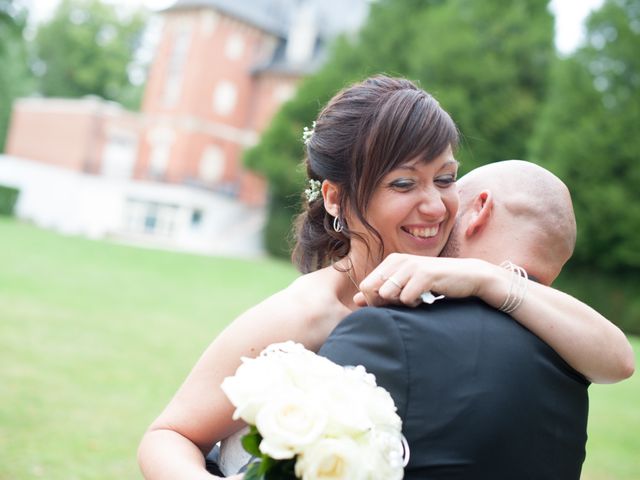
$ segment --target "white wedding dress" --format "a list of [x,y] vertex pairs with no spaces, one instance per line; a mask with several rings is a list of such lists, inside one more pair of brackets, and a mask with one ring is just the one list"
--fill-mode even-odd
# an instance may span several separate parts
[[251,455],[245,451],[241,444],[242,437],[248,433],[249,429],[250,428],[246,427],[220,442],[220,452],[218,461],[218,465],[222,473],[226,476],[234,475],[251,460]]

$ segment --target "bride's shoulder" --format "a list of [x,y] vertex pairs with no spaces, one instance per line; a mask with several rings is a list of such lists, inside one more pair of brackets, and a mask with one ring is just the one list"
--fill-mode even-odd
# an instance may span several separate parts
[[298,323],[315,322],[324,318],[331,313],[338,303],[338,299],[336,294],[335,281],[331,271],[327,269],[323,269],[302,275],[294,280],[290,285],[272,295],[255,307],[262,312],[271,311],[282,319],[294,319]]
[[320,337],[336,323],[336,319],[342,318],[345,314],[336,294],[335,278],[330,271],[325,269],[300,276],[287,287],[277,292],[244,313],[233,322],[232,328],[235,335],[263,336],[267,339],[263,343],[267,344],[275,341],[294,340],[302,343],[309,348],[316,348]]
[[338,302],[334,287],[335,277],[330,266],[313,272],[302,275],[295,279],[289,286],[277,293],[274,297],[278,299],[278,303],[285,301],[293,310],[313,313],[318,310],[325,311],[334,304]]

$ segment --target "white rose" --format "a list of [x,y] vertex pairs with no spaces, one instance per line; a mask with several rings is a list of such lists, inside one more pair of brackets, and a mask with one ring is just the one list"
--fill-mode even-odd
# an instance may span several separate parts
[[364,382],[363,383],[373,387],[377,386],[376,380],[374,375],[367,372],[363,365],[358,365],[354,367],[345,367],[345,374],[350,381]]
[[277,394],[291,387],[291,383],[284,368],[279,364],[278,359],[267,359],[261,356],[255,359],[243,358],[243,362],[234,376],[225,378],[221,385],[222,389],[236,409],[233,415],[234,419],[242,418],[246,422],[254,425],[257,412]]
[[399,480],[403,478],[404,468],[404,460],[403,456],[404,450],[401,439],[401,434],[395,430],[383,428],[374,428],[368,435],[368,443],[365,448],[370,452],[369,460],[369,464],[372,474],[372,478],[383,478],[386,480]]
[[290,340],[285,342],[275,343],[271,344],[264,348],[260,355],[261,357],[268,356],[270,357],[293,353],[296,354],[304,354],[305,352],[309,352],[302,344],[294,342]]
[[262,452],[275,459],[286,459],[291,458],[305,447],[316,441],[323,434],[327,421],[327,412],[316,400],[311,397],[290,390],[282,393],[279,397],[273,399],[262,408],[256,415],[256,427],[263,438],[259,447]]
[[309,393],[322,402],[329,414],[329,422],[327,428],[328,436],[356,436],[363,433],[372,428],[373,424],[364,406],[366,402],[367,389],[362,388],[360,384],[354,385],[347,382],[343,372],[339,372],[339,374],[325,380],[321,383],[316,383]]
[[401,422],[392,399],[386,390],[376,386],[374,376],[367,373],[362,366],[354,368],[341,369],[329,378],[317,383],[311,387],[312,394],[322,400],[329,412],[329,424],[327,431],[331,436],[354,435],[368,431],[375,425],[385,425],[400,432]]
[[368,461],[367,454],[355,440],[349,438],[334,439],[322,439],[311,446],[298,456],[295,467],[296,476],[305,480],[363,480],[367,479]]
[[398,434],[401,430],[402,423],[391,395],[384,389],[380,387],[372,387],[364,398],[363,406],[372,422],[377,425],[382,425],[398,432]]
[[323,357],[321,357],[307,350],[299,354],[283,356],[282,360],[291,382],[304,391],[310,391],[314,389],[318,386],[322,386],[327,380],[334,379],[341,374],[343,368]]
[[358,397],[364,410],[372,423],[379,425],[386,425],[399,431],[401,430],[401,422],[400,417],[396,414],[397,409],[391,396],[386,390],[376,384],[375,376],[367,372],[363,366],[354,367],[345,369],[345,374],[349,383],[349,390],[360,392]]

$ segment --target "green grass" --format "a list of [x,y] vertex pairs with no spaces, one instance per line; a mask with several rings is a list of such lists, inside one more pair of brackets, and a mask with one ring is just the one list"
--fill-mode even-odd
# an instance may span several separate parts
[[[593,385],[589,388],[590,406],[587,451],[587,456],[583,471],[583,480],[630,480],[640,478],[640,373],[636,373],[631,379],[612,385]],[[640,337],[630,337],[636,357],[636,368],[640,370]]]
[[142,432],[165,405],[207,344],[236,315],[291,281],[297,275],[289,264],[269,260],[251,261],[212,258],[133,248],[60,236],[0,218],[0,480],[40,478],[55,479],[140,479],[134,455]]
[[[140,249],[56,235],[0,217],[0,480],[31,479],[140,479],[134,455],[141,433],[163,407],[210,340],[237,314],[290,282],[297,275],[289,264],[270,260],[248,261],[205,257]],[[591,386],[591,412],[584,480],[620,480],[637,478],[640,467],[640,411],[636,406],[640,397],[640,374],[616,386]],[[640,339],[633,340],[636,353],[640,352]]]

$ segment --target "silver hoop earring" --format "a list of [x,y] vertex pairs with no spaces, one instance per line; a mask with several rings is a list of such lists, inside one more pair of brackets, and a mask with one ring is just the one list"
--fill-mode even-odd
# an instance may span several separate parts
[[335,216],[333,222],[333,228],[336,233],[339,233],[343,231],[343,226],[341,222],[340,221],[338,216]]

